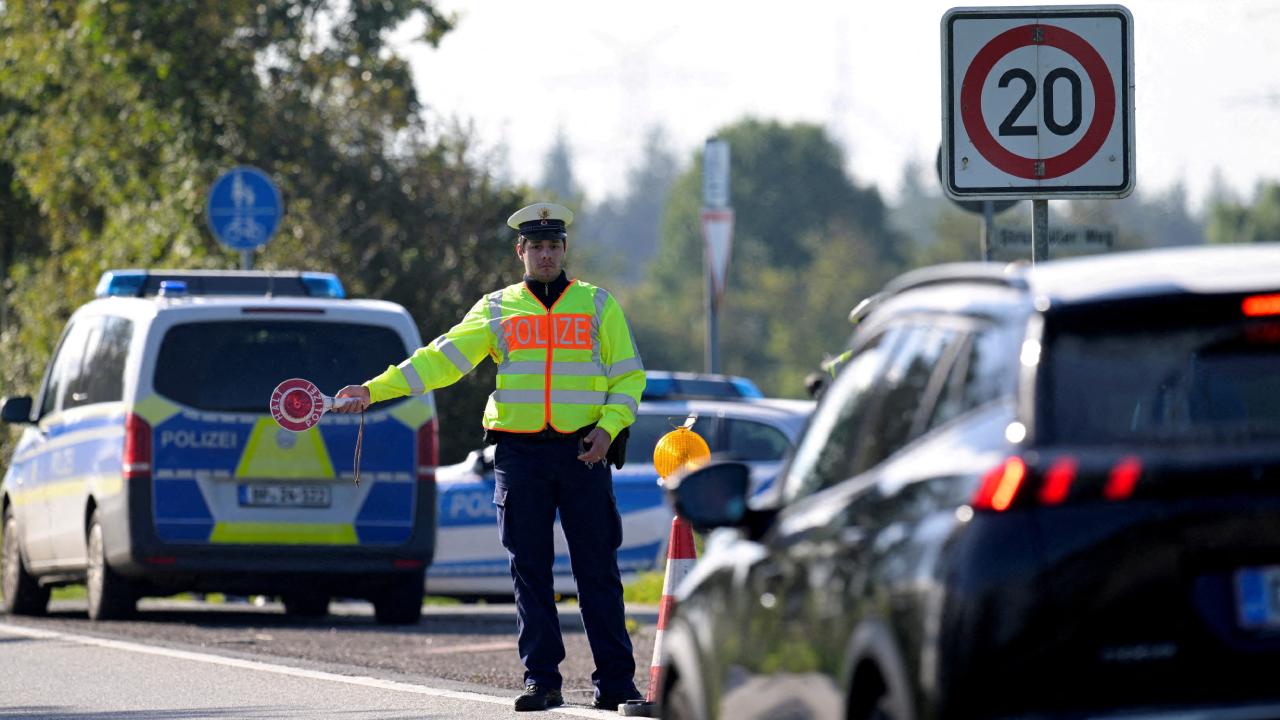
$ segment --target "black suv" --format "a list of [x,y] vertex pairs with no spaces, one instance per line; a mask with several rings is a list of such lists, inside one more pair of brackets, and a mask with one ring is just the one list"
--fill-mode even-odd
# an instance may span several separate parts
[[705,554],[678,589],[676,610],[665,629],[659,695],[669,718],[813,717],[908,720],[922,718],[1164,717],[1178,709],[1181,717],[1280,718],[1280,273],[1280,245],[1197,248],[1110,255],[1025,266],[953,265],[916,270],[891,283],[854,335],[853,354],[826,393],[769,499],[749,504],[747,471],[741,464],[717,463],[685,476],[672,491],[677,510],[701,529],[730,528],[709,535]]

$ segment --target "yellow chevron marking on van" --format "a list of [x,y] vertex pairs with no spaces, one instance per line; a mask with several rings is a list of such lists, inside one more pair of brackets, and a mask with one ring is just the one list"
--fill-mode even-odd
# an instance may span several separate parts
[[353,525],[348,523],[282,523],[260,522],[217,522],[208,542],[222,544],[289,544],[312,545],[358,545],[358,539]]
[[409,428],[415,430],[419,428],[434,416],[434,409],[428,398],[419,397],[400,404],[388,412],[390,415],[401,422]]
[[182,410],[179,406],[164,399],[156,393],[134,403],[133,412],[140,416],[154,428]]
[[312,428],[300,433],[292,433],[293,447],[282,447],[277,441],[277,434],[288,431],[281,428],[270,418],[261,418],[255,424],[235,474],[236,478],[313,479],[333,479],[335,475],[331,460],[318,428]]

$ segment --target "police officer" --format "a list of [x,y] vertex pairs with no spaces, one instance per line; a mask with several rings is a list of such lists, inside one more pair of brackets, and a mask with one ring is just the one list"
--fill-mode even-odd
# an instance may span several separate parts
[[646,376],[620,304],[604,289],[566,276],[563,270],[571,211],[557,204],[535,203],[512,214],[507,223],[518,232],[515,250],[525,269],[524,281],[481,297],[460,323],[397,366],[360,385],[344,387],[336,396],[358,399],[338,411],[360,412],[373,402],[443,387],[455,382],[488,356],[498,365],[497,387],[487,403],[483,418],[486,442],[495,443],[495,501],[501,541],[508,552],[517,609],[519,651],[525,668],[525,690],[515,701],[515,710],[541,710],[562,704],[560,664],[564,652],[553,587],[553,525],[558,510],[566,538],[582,616],[596,668],[592,676],[595,707],[612,709],[640,695],[633,682],[635,663],[625,621],[617,551],[621,543],[621,523],[613,495],[608,458],[621,467],[625,428],[634,421]]

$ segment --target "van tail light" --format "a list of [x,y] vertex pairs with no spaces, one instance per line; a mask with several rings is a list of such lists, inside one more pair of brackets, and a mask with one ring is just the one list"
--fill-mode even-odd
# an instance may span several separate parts
[[416,442],[417,447],[416,462],[418,481],[434,483],[436,470],[439,462],[438,449],[438,421],[434,418],[423,424],[418,430]]
[[126,480],[137,480],[149,478],[152,470],[152,428],[142,417],[134,413],[127,413],[125,417],[125,428],[122,464],[123,475]]
[[984,475],[970,503],[974,510],[1002,512],[1014,507],[1055,507],[1071,502],[1108,501],[1124,501],[1133,498],[1143,473],[1142,461],[1135,456],[1079,459],[1070,455],[1060,455],[1044,462],[1028,461],[1018,456],[1011,456]]

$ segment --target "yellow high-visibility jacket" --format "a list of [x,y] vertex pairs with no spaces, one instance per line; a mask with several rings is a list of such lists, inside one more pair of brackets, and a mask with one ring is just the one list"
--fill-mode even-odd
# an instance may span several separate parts
[[489,429],[526,434],[549,427],[567,434],[594,423],[614,437],[634,421],[646,380],[641,359],[619,303],[605,290],[582,281],[572,280],[552,308],[547,309],[522,282],[494,292],[478,300],[461,322],[401,363],[366,382],[373,402],[440,388],[456,382],[487,356],[498,365],[496,389],[488,399],[482,425]]

